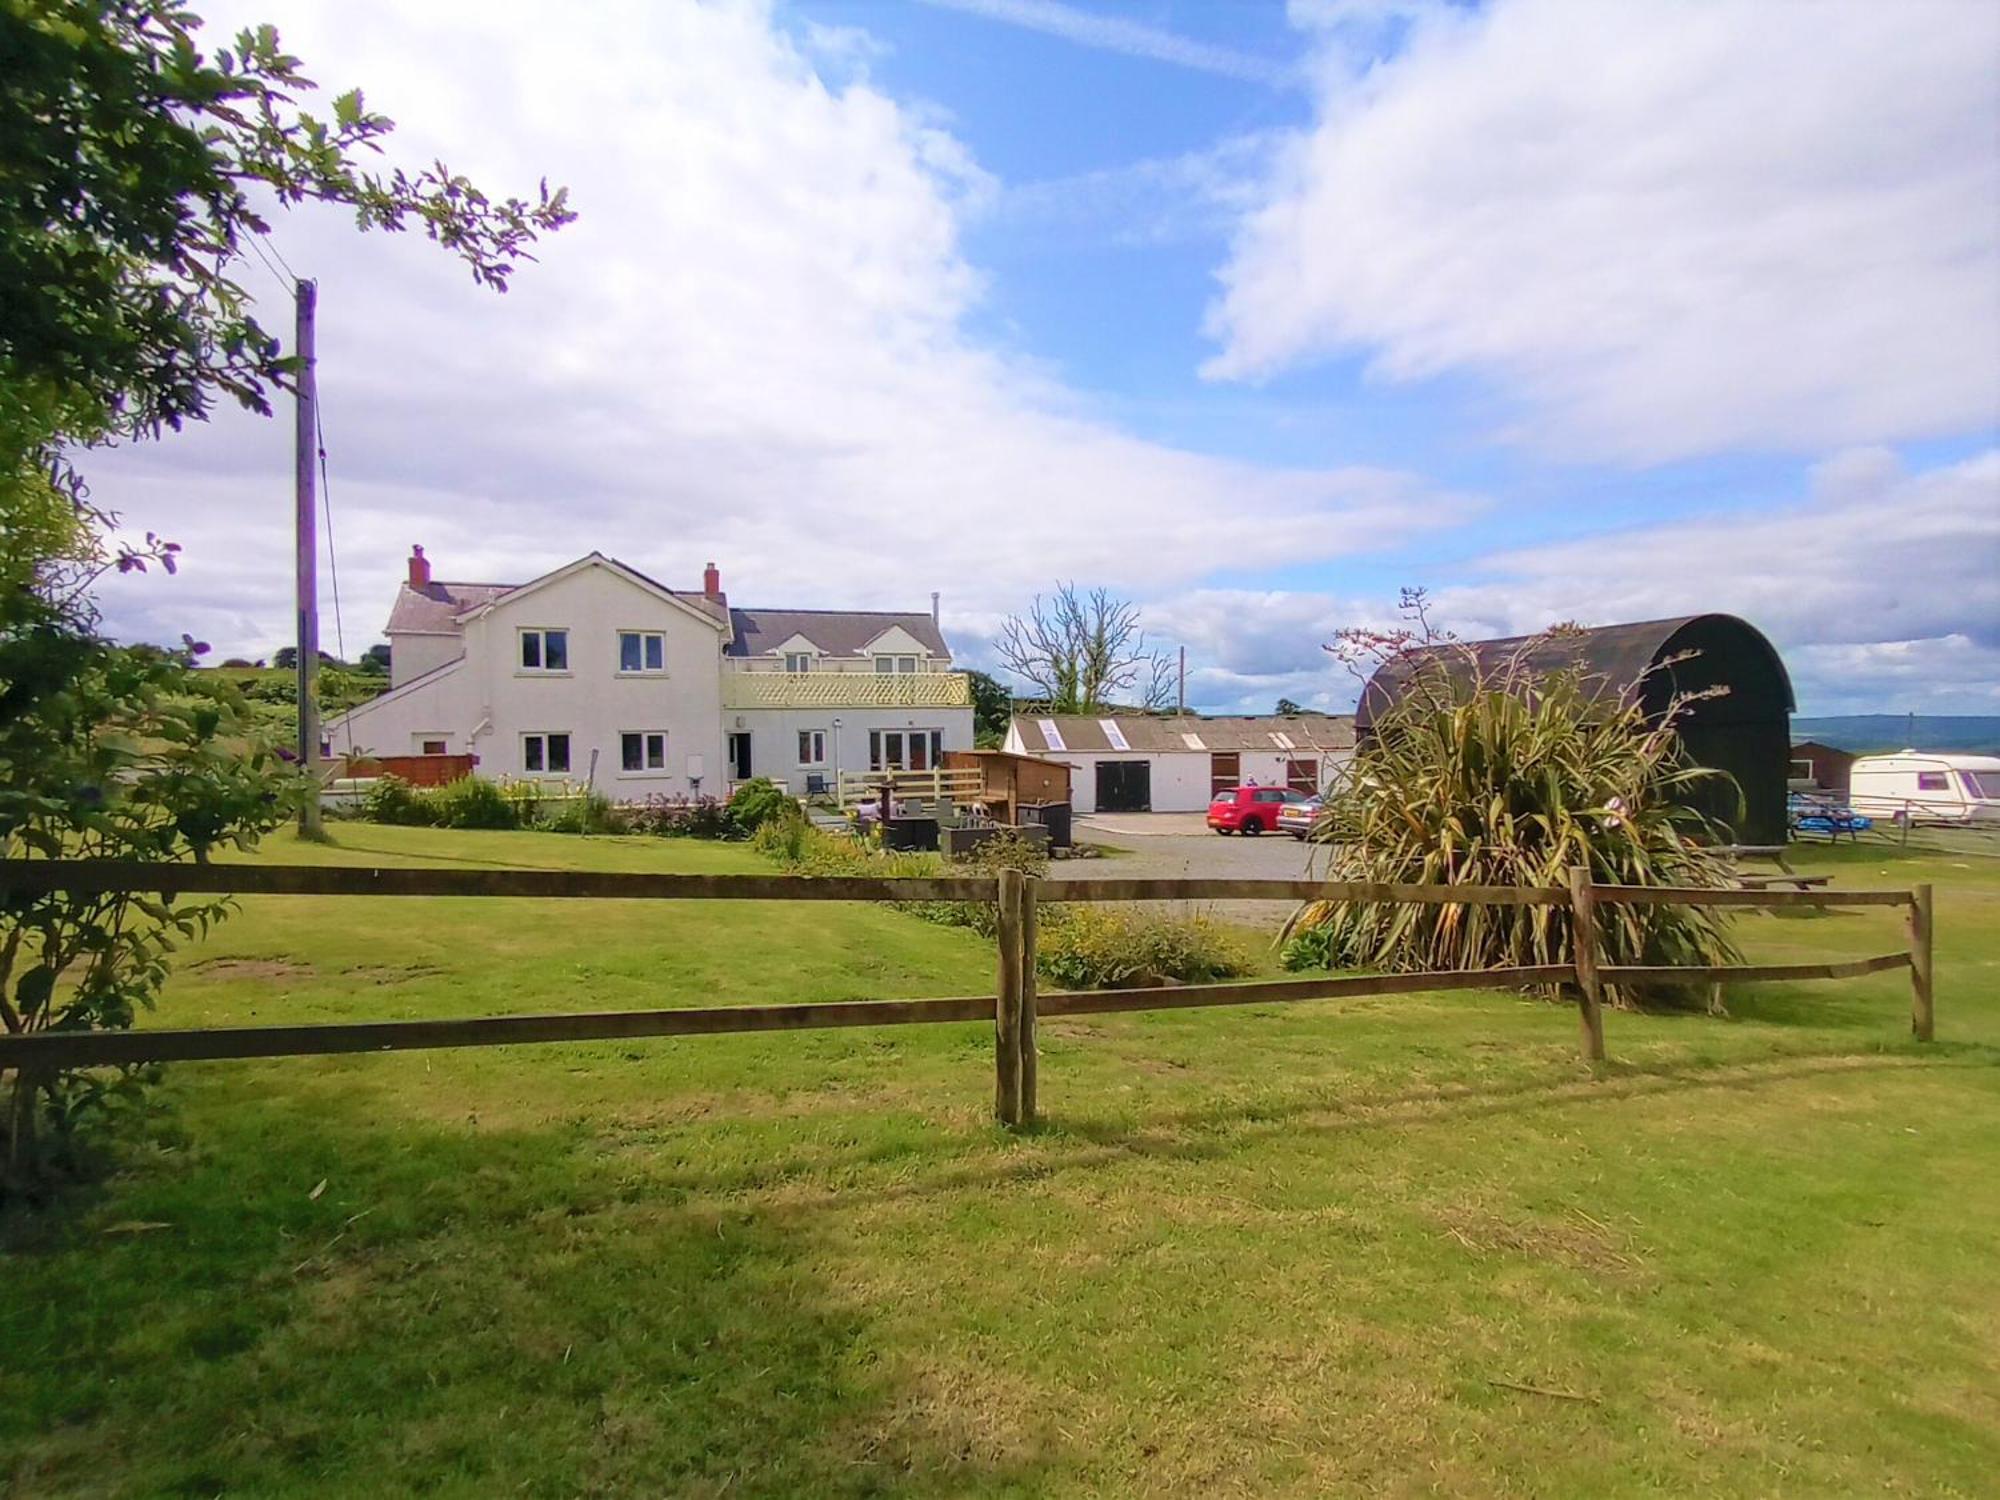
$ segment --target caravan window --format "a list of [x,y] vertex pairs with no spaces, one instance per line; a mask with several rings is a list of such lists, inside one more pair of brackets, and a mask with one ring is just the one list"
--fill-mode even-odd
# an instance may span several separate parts
[[1958,774],[1967,794],[1980,800],[2000,800],[2000,772],[1961,770]]
[[1917,790],[1922,791],[1945,791],[1949,789],[1948,777],[1941,771],[1920,771],[1917,775]]

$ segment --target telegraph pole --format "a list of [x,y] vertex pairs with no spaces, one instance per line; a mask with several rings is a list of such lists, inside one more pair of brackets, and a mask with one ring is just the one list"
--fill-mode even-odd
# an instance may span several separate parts
[[322,833],[319,775],[319,726],[316,699],[316,685],[319,645],[316,564],[316,460],[317,450],[315,330],[316,282],[300,279],[296,284],[296,356],[301,363],[296,376],[295,428],[296,585],[297,643],[296,682],[299,764],[308,781],[307,796],[300,813],[299,830],[304,836],[317,837]]

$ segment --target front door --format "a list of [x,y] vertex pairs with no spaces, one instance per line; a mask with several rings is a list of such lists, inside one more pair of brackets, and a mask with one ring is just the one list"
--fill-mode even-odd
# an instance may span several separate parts
[[1141,812],[1150,810],[1150,762],[1142,761],[1098,761],[1096,768],[1096,809],[1101,812]]
[[728,749],[732,780],[741,782],[752,779],[751,733],[747,732],[731,732],[728,737]]

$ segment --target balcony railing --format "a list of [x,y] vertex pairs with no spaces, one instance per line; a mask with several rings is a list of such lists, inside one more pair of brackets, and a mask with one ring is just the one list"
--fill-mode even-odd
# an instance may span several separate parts
[[879,673],[830,672],[797,673],[726,671],[722,689],[725,709],[957,708],[971,706],[969,676],[959,672]]

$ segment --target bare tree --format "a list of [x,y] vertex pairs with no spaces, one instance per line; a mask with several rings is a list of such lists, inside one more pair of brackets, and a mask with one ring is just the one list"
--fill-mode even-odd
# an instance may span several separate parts
[[1166,652],[1149,649],[1135,602],[1115,599],[1102,587],[1081,594],[1072,583],[1058,583],[1052,597],[1037,595],[1027,614],[1008,617],[995,644],[1003,665],[1048,701],[1052,713],[1103,712],[1121,694],[1148,709],[1164,707],[1174,696],[1173,669]]

